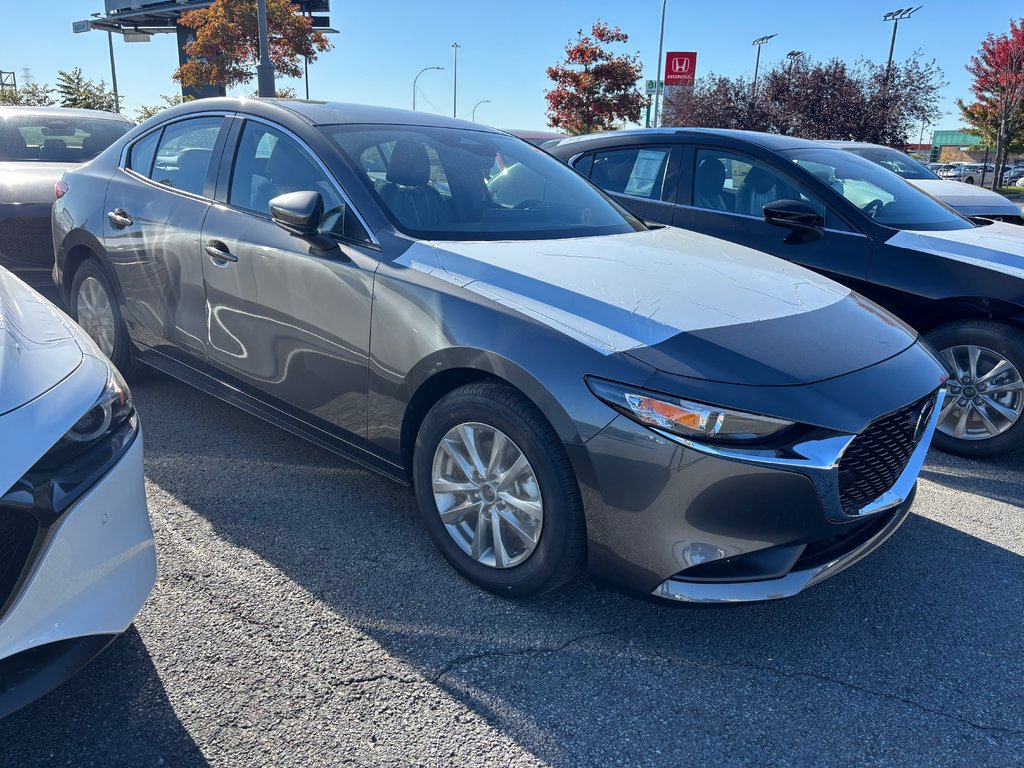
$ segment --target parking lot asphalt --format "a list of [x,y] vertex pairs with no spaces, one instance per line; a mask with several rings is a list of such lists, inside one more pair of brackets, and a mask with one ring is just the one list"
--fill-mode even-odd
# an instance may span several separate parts
[[0,723],[0,766],[191,766],[195,765],[362,766],[875,765],[1020,765],[1024,743],[1024,457],[979,463],[932,453],[908,524],[874,556],[823,584],[789,601],[726,609],[681,609],[644,602],[603,589],[584,578],[544,598],[517,604],[482,593],[455,575],[436,552],[419,521],[412,493],[177,382],[156,374],[132,386],[145,428],[148,497],[161,560],[159,581],[135,626],[65,686]]

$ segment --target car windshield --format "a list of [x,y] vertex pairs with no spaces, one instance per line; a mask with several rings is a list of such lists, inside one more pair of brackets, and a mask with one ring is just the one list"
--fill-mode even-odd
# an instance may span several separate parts
[[855,154],[881,166],[905,179],[922,180],[928,179],[933,180],[938,178],[934,173],[922,164],[902,152],[888,147],[876,146],[854,146],[852,147],[843,147],[844,150]]
[[92,159],[128,131],[133,126],[128,120],[95,118],[46,114],[16,114],[0,118],[0,161],[81,163]]
[[324,129],[375,196],[397,229],[416,238],[440,240],[512,240],[581,237],[626,233],[645,229],[644,225],[562,163],[524,141],[506,135],[464,129],[415,126],[359,125],[351,126],[328,126]]
[[825,181],[873,222],[895,229],[920,230],[953,230],[974,228],[972,223],[930,196],[922,192],[893,173],[855,154],[832,148],[782,150],[781,155]]

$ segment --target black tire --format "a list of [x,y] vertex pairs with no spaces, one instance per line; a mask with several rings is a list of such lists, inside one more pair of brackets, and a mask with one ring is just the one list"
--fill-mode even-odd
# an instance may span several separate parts
[[[960,345],[975,345],[989,349],[1002,356],[1024,374],[1024,331],[1016,327],[990,320],[964,320],[941,326],[927,333],[926,338],[941,355],[943,350]],[[1012,427],[997,436],[980,440],[959,439],[937,430],[932,444],[943,451],[965,457],[986,458],[1005,455],[1024,449],[1024,415]]]
[[[502,382],[482,381],[463,386],[442,397],[432,408],[421,425],[416,439],[413,461],[414,484],[419,508],[428,532],[442,554],[453,568],[477,586],[503,597],[520,598],[538,595],[562,586],[582,571],[585,562],[586,528],[580,491],[570,460],[557,434],[536,406],[517,390]],[[467,422],[479,422],[500,430],[516,444],[530,464],[537,479],[543,505],[543,521],[536,548],[522,563],[508,568],[497,568],[478,562],[458,545],[443,523],[433,494],[432,479],[434,455],[442,439],[453,427]]]
[[965,180],[965,183],[973,185],[974,181],[973,177],[968,176]]
[[73,277],[68,303],[71,316],[76,322],[80,322],[79,305],[79,294],[82,284],[89,278],[95,279],[105,293],[114,317],[114,339],[113,350],[109,357],[112,363],[126,376],[130,375],[133,371],[128,333],[116,295],[102,266],[96,259],[90,258],[81,263]]

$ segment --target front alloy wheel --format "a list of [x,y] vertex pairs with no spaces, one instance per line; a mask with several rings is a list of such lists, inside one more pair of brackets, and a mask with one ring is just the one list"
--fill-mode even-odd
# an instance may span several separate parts
[[504,382],[486,380],[464,385],[441,397],[425,417],[416,438],[412,465],[416,496],[425,527],[442,555],[459,574],[486,590],[509,598],[538,595],[562,585],[582,569],[585,557],[586,531],[581,496],[573,468],[561,439],[537,407],[520,392]]
[[535,472],[520,448],[500,430],[480,422],[469,422],[453,426],[439,443],[435,452],[432,474],[432,491],[440,517],[448,532],[461,549],[479,563],[496,568],[511,568],[525,561],[534,551],[539,540],[543,524],[543,502]]
[[937,349],[949,373],[946,398],[938,420],[935,445],[943,450],[965,456],[994,456],[1009,453],[1024,447],[1024,340],[1024,335],[1018,329],[989,321],[973,320],[944,326],[928,334],[928,339]]

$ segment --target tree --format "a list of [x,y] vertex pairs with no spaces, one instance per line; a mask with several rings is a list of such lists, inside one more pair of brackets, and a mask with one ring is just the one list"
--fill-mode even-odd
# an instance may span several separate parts
[[615,55],[609,47],[614,43],[626,43],[629,37],[617,27],[612,27],[599,20],[592,25],[590,36],[584,34],[582,29],[578,30],[577,39],[567,42],[564,62],[545,71],[556,86],[544,94],[548,104],[547,116],[550,126],[562,129],[573,135],[611,129],[619,121],[634,122],[639,120],[647,101],[636,86],[643,70],[638,55]]
[[934,61],[924,62],[917,51],[911,58],[891,69],[862,60],[851,67],[839,59],[817,62],[801,59],[772,66],[760,80],[756,95],[746,77],[728,78],[712,74],[699,79],[692,89],[675,88],[666,93],[664,124],[745,129],[792,135],[812,139],[848,139],[904,147],[913,129],[923,121],[934,122],[939,116],[939,92],[946,83]]
[[59,70],[55,92],[58,96],[60,105],[64,107],[90,109],[117,112],[116,100],[112,91],[107,90],[105,80],[95,82],[85,77],[79,67],[69,71]]
[[[172,77],[184,86],[199,87],[210,85],[229,87],[247,82],[255,77],[260,56],[256,3],[251,0],[216,0],[209,7],[186,12],[179,19],[179,24],[196,29],[196,39],[185,47],[190,60],[176,70]],[[295,13],[295,7],[287,0],[266,0],[270,58],[277,72],[286,77],[301,77],[303,72],[300,60],[305,56],[311,62],[333,46],[323,33],[313,30],[311,18]]]
[[138,109],[136,113],[136,120],[141,122],[149,118],[170,107],[179,105],[192,99],[185,99],[178,93],[173,95],[160,95],[163,104],[148,106],[143,106]]
[[56,103],[53,97],[55,91],[47,85],[41,85],[34,83],[29,83],[16,90],[8,89],[0,90],[0,104],[5,105],[38,106],[52,106]]
[[989,34],[983,42],[977,55],[973,56],[966,68],[973,78],[971,90],[975,100],[970,104],[958,99],[957,104],[964,118],[981,137],[984,143],[992,144],[996,147],[995,170],[993,178],[993,190],[1000,182],[1008,154],[1019,146],[1024,125],[1024,18],[1017,22],[1010,21],[1010,33],[998,35]]

